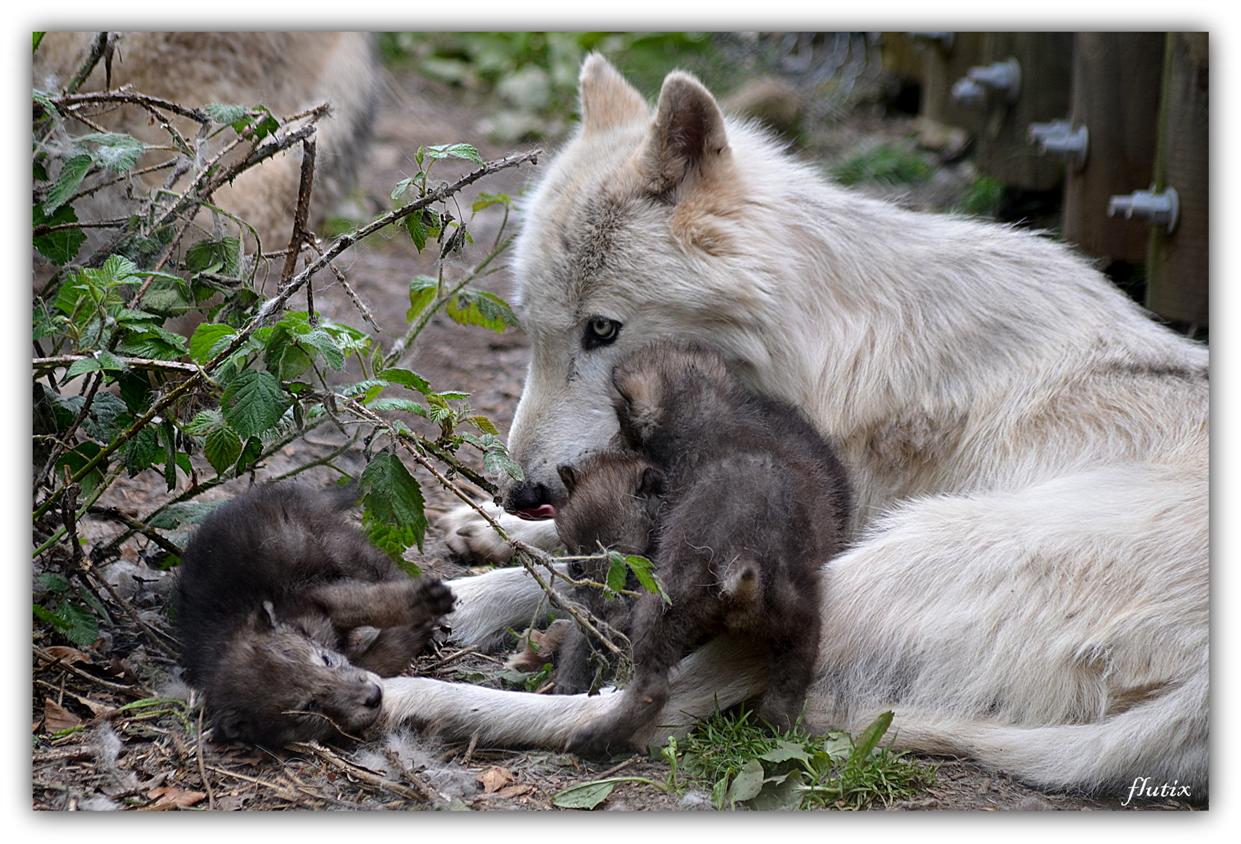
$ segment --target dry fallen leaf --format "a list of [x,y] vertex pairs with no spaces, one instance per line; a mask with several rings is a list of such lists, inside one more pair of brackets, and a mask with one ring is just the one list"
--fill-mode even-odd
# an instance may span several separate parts
[[91,659],[89,655],[78,649],[66,646],[50,646],[43,649],[46,654],[51,657],[53,661],[66,665],[70,665],[81,662],[91,663]]
[[173,786],[162,786],[147,791],[147,797],[155,801],[151,804],[142,808],[148,811],[157,811],[176,808],[184,808],[193,806],[202,801],[207,795],[203,792],[179,789]]
[[478,779],[482,784],[486,793],[492,793],[509,784],[514,780],[514,775],[512,771],[506,768],[497,766],[492,766],[479,775]]
[[81,719],[51,699],[45,699],[43,722],[47,733],[53,733],[77,726],[83,723]]
[[534,789],[533,785],[525,784],[516,784],[501,789],[495,793],[495,797],[507,799],[531,793]]

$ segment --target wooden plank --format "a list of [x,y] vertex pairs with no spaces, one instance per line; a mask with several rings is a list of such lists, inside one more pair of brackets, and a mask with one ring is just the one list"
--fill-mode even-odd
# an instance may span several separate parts
[[1021,86],[1017,101],[1009,103],[994,95],[989,98],[986,115],[977,136],[977,163],[980,171],[1014,187],[1035,192],[1057,188],[1063,181],[1064,167],[1061,161],[1041,155],[1037,148],[1027,141],[1028,124],[1063,118],[1068,114],[1073,45],[1073,33],[1028,32],[1024,33],[988,33],[984,41],[983,64],[1016,58],[1021,68]]
[[1161,123],[1154,178],[1156,190],[1169,186],[1178,190],[1181,219],[1171,235],[1158,228],[1151,229],[1148,257],[1147,307],[1167,319],[1204,328],[1209,325],[1209,172],[1209,54],[1207,33],[1171,33],[1167,36]]
[[1064,239],[1077,244],[1083,251],[1110,261],[1145,262],[1150,231],[1139,222],[1107,216],[1108,198],[1148,187],[1151,183],[1155,156],[1159,102],[1166,35],[1162,33],[1108,33],[1094,32],[1075,35],[1070,118],[1075,125],[1084,124],[1089,132],[1089,153],[1084,169],[1067,171],[1063,218]]
[[969,68],[982,62],[985,33],[977,32],[954,32],[952,44],[947,47],[936,43],[919,43],[925,55],[924,89],[920,116],[945,125],[974,130],[981,125],[982,110],[961,106],[951,97],[951,88],[956,81],[965,76]]

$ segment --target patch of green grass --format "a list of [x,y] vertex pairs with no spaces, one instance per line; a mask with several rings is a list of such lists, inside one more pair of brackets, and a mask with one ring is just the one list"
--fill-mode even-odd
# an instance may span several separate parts
[[988,218],[994,218],[997,214],[1003,199],[1004,185],[997,179],[987,176],[978,176],[969,186],[953,208],[953,212]]
[[715,714],[695,728],[681,743],[671,738],[660,753],[670,766],[669,785],[679,790],[692,786],[709,788],[716,808],[743,806],[755,809],[862,809],[913,796],[934,783],[934,769],[878,745],[892,722],[892,713],[885,713],[855,738],[836,730],[817,737],[798,727],[788,732],[773,734],[766,730],[750,712],[743,708],[732,712]]
[[839,183],[848,186],[868,183],[887,184],[916,184],[928,180],[934,171],[931,165],[919,152],[890,144],[879,144],[856,154],[832,168],[832,176]]

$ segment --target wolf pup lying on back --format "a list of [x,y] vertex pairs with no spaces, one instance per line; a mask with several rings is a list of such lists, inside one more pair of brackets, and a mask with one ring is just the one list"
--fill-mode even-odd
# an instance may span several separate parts
[[[669,694],[668,672],[687,652],[719,633],[732,632],[760,642],[767,655],[768,682],[757,711],[761,720],[785,730],[797,720],[813,675],[820,626],[819,567],[841,550],[849,516],[849,492],[844,470],[827,443],[792,406],[756,395],[735,382],[718,354],[683,344],[664,342],[650,345],[620,361],[613,374],[620,431],[625,443],[666,473],[667,508],[659,525],[656,567],[672,604],[651,593],[638,598],[630,626],[635,671],[620,707],[570,736],[568,748],[588,755],[616,749],[658,717]],[[618,503],[612,512],[635,511]],[[565,509],[575,508],[573,490]]]
[[[840,449],[856,496],[851,547],[823,567],[818,665],[804,713],[809,724],[860,732],[880,711],[895,710],[894,749],[962,756],[1039,786],[1124,794],[1136,777],[1185,784],[1204,797],[1209,775],[1209,350],[1161,326],[1070,247],[1046,235],[961,216],[912,212],[830,183],[821,164],[799,161],[757,126],[724,116],[711,93],[686,72],[669,73],[653,108],[606,60],[595,54],[581,68],[581,127],[546,167],[528,199],[515,254],[517,309],[532,346],[529,369],[507,442],[525,477],[505,490],[512,513],[546,518],[565,498],[555,467],[609,446],[618,424],[609,408],[612,367],[629,352],[661,337],[683,338],[719,349],[750,386],[796,405]],[[526,696],[416,677],[386,682],[389,716],[494,745],[560,747],[571,732],[611,708],[609,696]],[[762,691],[764,655],[730,641],[715,640],[680,663],[659,725],[685,729],[697,718]],[[455,580],[454,634],[463,645],[487,643],[497,632],[527,622],[545,598],[538,584],[520,568]],[[511,546],[469,510],[442,519],[439,529],[460,552],[494,562],[512,554]],[[557,541],[551,523],[504,516],[507,535],[545,548]]]
[[378,718],[383,695],[378,676],[398,675],[427,644],[441,616],[452,611],[453,595],[439,579],[412,579],[397,569],[340,511],[349,500],[286,483],[260,486],[220,507],[206,518],[185,549],[177,584],[176,623],[188,680],[205,692],[217,738],[280,746],[296,740],[336,740],[356,737]]

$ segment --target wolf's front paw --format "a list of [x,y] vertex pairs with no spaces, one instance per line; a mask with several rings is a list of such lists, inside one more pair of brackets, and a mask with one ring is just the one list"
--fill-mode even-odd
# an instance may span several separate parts
[[[449,550],[454,556],[471,562],[497,564],[503,564],[511,560],[513,553],[512,546],[498,535],[492,528],[473,508],[464,505],[451,511],[439,519],[436,524],[437,529],[443,533]],[[483,505],[494,518],[499,519],[502,511],[492,505]]]

